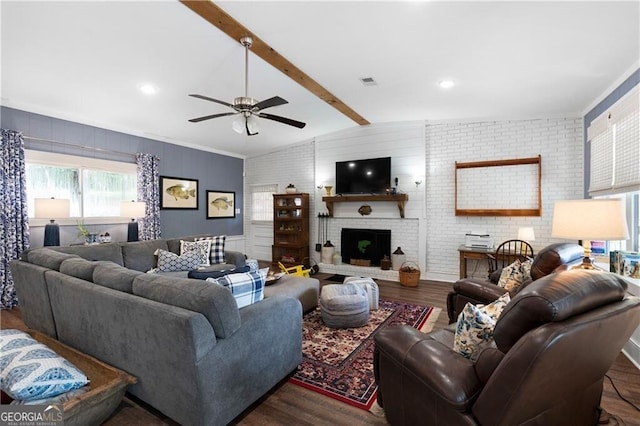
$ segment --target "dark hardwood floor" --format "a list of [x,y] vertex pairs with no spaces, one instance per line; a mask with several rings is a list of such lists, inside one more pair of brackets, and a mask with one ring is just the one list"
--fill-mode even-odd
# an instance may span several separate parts
[[[238,417],[232,424],[244,425],[388,425],[384,418],[337,401],[287,382],[283,381]],[[434,306],[442,309],[434,328],[440,328],[447,325],[446,296],[452,286],[448,283],[421,281],[416,288],[404,287],[397,282],[378,280],[381,298]],[[140,401],[127,395],[116,411],[105,424],[111,426],[146,425],[176,425],[172,421]],[[624,397],[640,406],[640,371],[621,353],[607,374]],[[602,406],[612,416],[608,423],[601,424],[617,425],[622,424],[640,426],[640,412],[622,400],[616,393],[609,380],[605,379]],[[19,309],[0,311],[0,328],[26,328],[20,318]],[[317,276],[321,281],[330,274],[318,274]]]

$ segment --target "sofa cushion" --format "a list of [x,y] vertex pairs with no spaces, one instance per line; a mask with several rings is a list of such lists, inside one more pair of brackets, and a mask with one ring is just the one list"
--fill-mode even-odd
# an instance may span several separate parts
[[96,266],[93,272],[92,281],[96,284],[101,285],[116,290],[132,294],[132,284],[135,277],[143,273],[143,272],[132,270],[114,263],[108,262],[99,262]]
[[57,354],[45,345],[38,342],[25,332],[17,330],[8,329],[0,331],[0,371],[2,390],[14,399],[21,400],[31,400],[52,397],[86,385],[88,380],[84,373],[74,365]]
[[71,258],[63,261],[60,266],[59,271],[65,274],[88,281],[93,281],[93,272],[97,265],[101,263],[105,263],[117,266],[115,263],[102,261],[91,261],[81,258]]
[[156,267],[157,259],[154,253],[159,249],[168,250],[166,240],[158,239],[156,240],[152,240],[123,243],[121,244],[123,261],[124,261],[123,266],[133,270],[144,272]]
[[201,258],[200,267],[207,266],[211,264],[210,262],[211,240],[187,241],[181,240],[180,255],[182,255],[188,252],[195,252],[199,254]]
[[133,286],[133,294],[162,303],[179,307],[200,313],[208,319],[217,337],[222,338],[227,338],[237,331],[241,325],[241,319],[237,304],[229,289],[222,286],[215,286],[201,280],[185,279],[165,277],[155,274],[141,274],[134,279]]
[[183,271],[187,271],[196,269],[200,266],[202,259],[199,252],[193,251],[180,255],[164,250],[160,249],[157,251],[158,257],[158,261],[157,270],[163,272]]
[[79,255],[64,253],[47,248],[40,248],[29,251],[28,256],[28,260],[30,263],[51,269],[58,270],[63,261],[72,258],[79,258]]
[[458,318],[454,340],[454,344],[453,349],[466,358],[475,359],[483,348],[489,345],[493,340],[493,333],[498,318],[510,300],[509,292],[505,294],[489,305],[475,305],[467,303]]
[[219,278],[207,278],[206,281],[216,285],[220,285],[226,287],[230,290],[236,301],[239,309],[241,308],[263,300],[264,294],[265,281],[267,273],[258,271],[251,271],[243,273],[237,273],[229,274]]
[[62,247],[56,247],[55,250],[65,253],[71,254],[75,254],[85,259],[92,261],[98,260],[107,261],[111,261],[120,265],[124,265],[121,246],[117,243],[105,243],[103,244],[87,244]]

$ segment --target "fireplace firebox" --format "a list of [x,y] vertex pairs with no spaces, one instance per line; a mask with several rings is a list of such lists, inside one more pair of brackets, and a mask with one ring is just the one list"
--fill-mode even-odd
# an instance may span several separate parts
[[341,233],[341,252],[343,263],[362,265],[368,263],[372,266],[380,266],[380,261],[385,255],[390,257],[391,253],[391,230],[342,228]]

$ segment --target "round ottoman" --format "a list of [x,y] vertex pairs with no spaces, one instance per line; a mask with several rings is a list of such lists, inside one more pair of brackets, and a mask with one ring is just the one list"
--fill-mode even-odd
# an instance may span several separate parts
[[346,328],[359,327],[367,324],[369,317],[369,300],[366,290],[355,284],[348,283],[346,284],[333,284],[323,286],[321,290],[320,301],[321,316],[326,326],[332,328]]

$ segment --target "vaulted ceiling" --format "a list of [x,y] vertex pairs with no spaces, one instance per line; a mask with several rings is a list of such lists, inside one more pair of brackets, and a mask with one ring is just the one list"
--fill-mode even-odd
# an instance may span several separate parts
[[[450,1],[367,2],[361,1],[248,1],[216,2],[214,6],[234,21],[231,30],[224,22],[214,25],[192,6],[175,1],[75,2],[1,0],[1,99],[2,105],[174,143],[238,155],[251,155],[347,128],[381,122],[423,120],[483,120],[582,116],[602,94],[640,65],[640,1],[474,2]],[[308,123],[304,130],[259,118],[260,133],[255,136],[239,135],[232,130],[233,115],[191,124],[189,118],[231,111],[223,105],[186,96],[193,92],[232,103],[235,97],[244,96],[244,49],[236,38],[228,36],[244,26],[258,41],[249,55],[248,96],[262,100],[278,95],[290,103],[264,111]],[[149,83],[157,90],[154,95],[144,95],[138,88]],[[443,90],[437,83],[450,78],[456,86]],[[375,85],[364,85],[359,79],[373,77]]]

